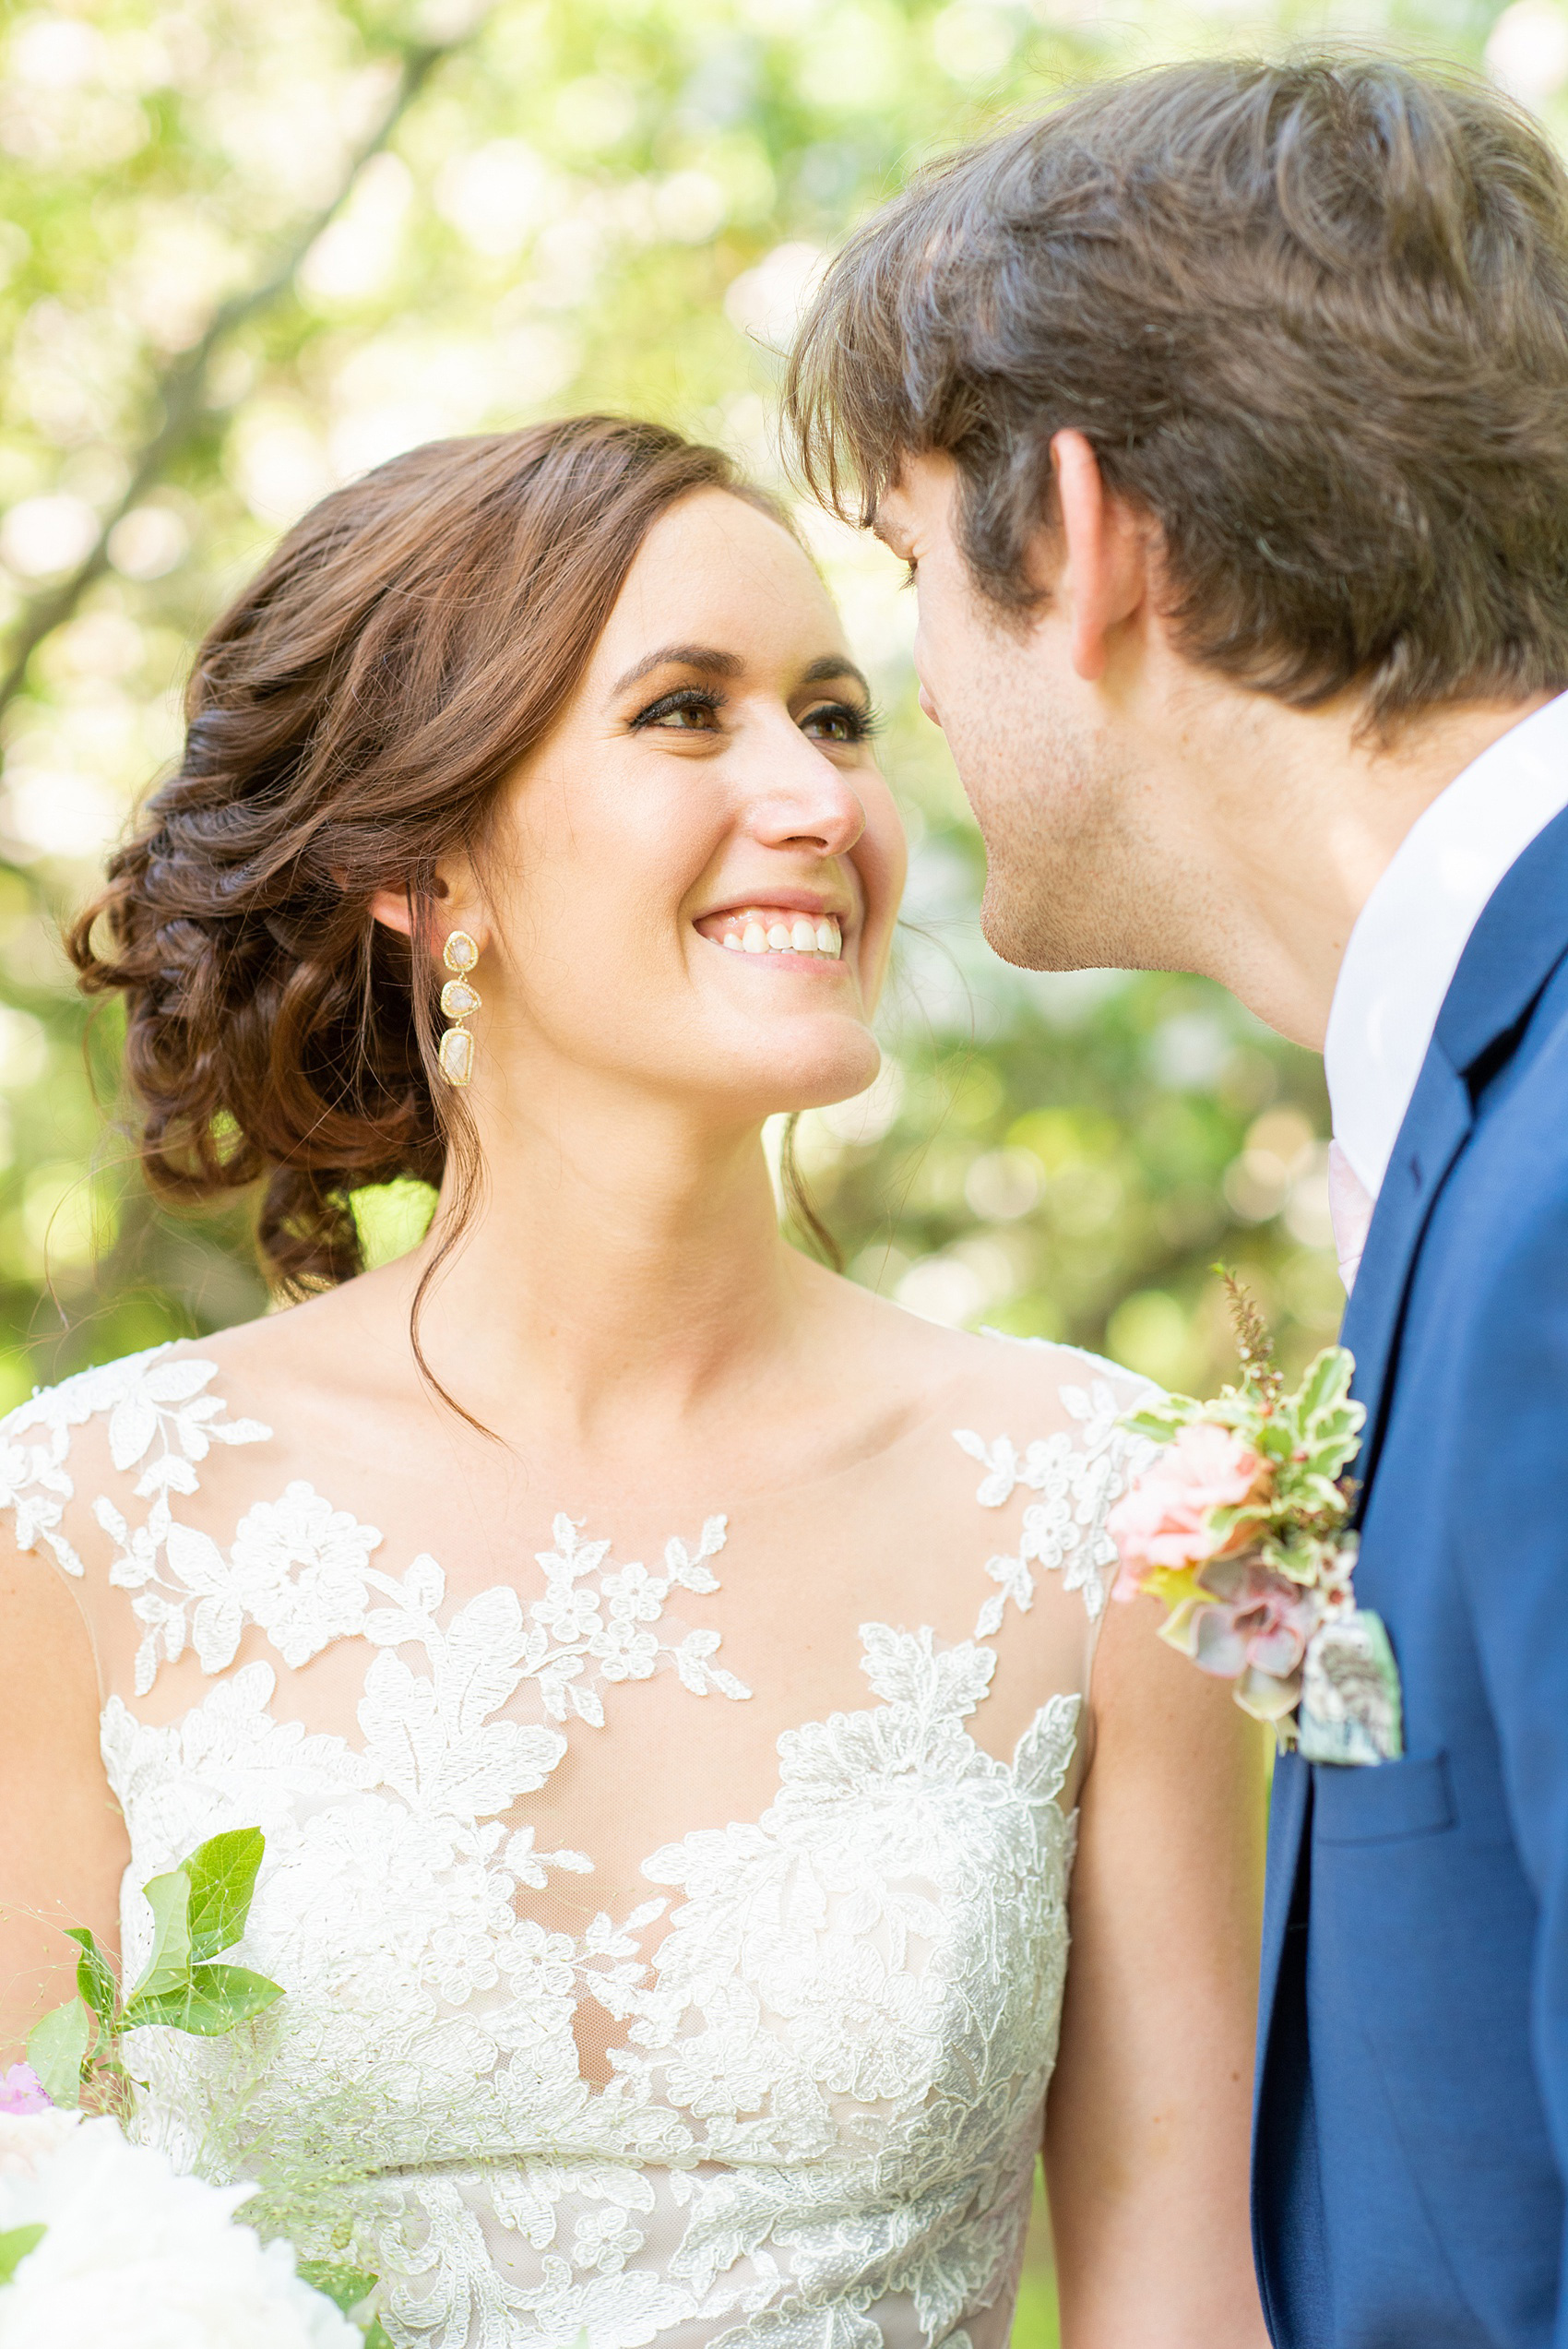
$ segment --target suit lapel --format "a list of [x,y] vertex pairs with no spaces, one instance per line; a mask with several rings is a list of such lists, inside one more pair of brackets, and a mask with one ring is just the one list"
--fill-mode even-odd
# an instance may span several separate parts
[[[1435,1043],[1427,1057],[1379,1198],[1341,1339],[1357,1357],[1353,1390],[1367,1409],[1367,1422],[1357,1469],[1364,1493],[1381,1438],[1396,1341],[1415,1255],[1431,1207],[1473,1122],[1469,1091]],[[1258,2062],[1254,2089],[1254,2159],[1261,2156],[1260,2138],[1274,2014],[1287,1938],[1301,1891],[1302,1846],[1311,1819],[1312,1770],[1293,1752],[1277,1761],[1270,1808],[1268,1857],[1261,1954]]]
[[1355,1357],[1354,1394],[1366,1409],[1366,1423],[1355,1473],[1364,1491],[1373,1469],[1384,1423],[1395,1347],[1417,1249],[1433,1201],[1469,1130],[1473,1116],[1469,1090],[1435,1040],[1429,1052],[1384,1181],[1340,1338]]
[[1267,1862],[1262,1929],[1258,2040],[1259,2060],[1255,2070],[1253,2104],[1254,2152],[1264,2097],[1274,2009],[1285,1945],[1298,1889],[1301,1845],[1310,1814],[1311,1768],[1294,1752],[1279,1756],[1275,1766],[1269,1810]]

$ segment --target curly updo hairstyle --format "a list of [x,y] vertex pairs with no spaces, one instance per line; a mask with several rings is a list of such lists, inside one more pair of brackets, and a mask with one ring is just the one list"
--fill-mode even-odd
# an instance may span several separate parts
[[[350,1193],[408,1175],[439,1186],[454,1151],[463,1212],[478,1176],[471,1123],[437,1070],[440,860],[460,852],[481,861],[496,798],[512,769],[546,738],[578,684],[640,545],[656,519],[694,491],[723,489],[782,519],[719,451],[647,423],[593,415],[418,447],[323,499],[291,531],[201,645],[187,690],[185,749],[177,771],[156,791],[66,943],[85,991],[125,999],[125,1070],[145,1170],[156,1194],[178,1205],[255,1186],[262,1262],[276,1289],[300,1296],[362,1269]],[[406,891],[414,924],[410,941],[372,918],[373,895]]]

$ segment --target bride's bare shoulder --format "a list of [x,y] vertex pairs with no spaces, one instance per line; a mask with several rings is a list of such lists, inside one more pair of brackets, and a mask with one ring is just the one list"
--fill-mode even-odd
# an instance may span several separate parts
[[161,1350],[160,1358],[170,1362],[196,1361],[216,1365],[216,1386],[245,1396],[247,1409],[258,1409],[270,1396],[290,1398],[297,1411],[315,1389],[340,1396],[347,1383],[362,1385],[374,1379],[376,1363],[385,1363],[387,1351],[362,1282],[354,1282],[228,1328],[177,1341]]
[[1082,1349],[1043,1339],[956,1329],[935,1323],[847,1282],[837,1283],[837,1313],[865,1377],[878,1386],[925,1395],[932,1405],[968,1412],[966,1424],[1028,1441],[1064,1425],[1132,1410],[1150,1383],[1134,1371]]

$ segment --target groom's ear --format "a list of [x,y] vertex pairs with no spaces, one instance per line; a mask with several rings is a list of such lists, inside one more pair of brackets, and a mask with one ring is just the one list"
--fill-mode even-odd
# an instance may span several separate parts
[[1107,491],[1093,446],[1081,431],[1067,428],[1052,436],[1051,451],[1059,517],[1059,568],[1053,596],[1069,626],[1070,657],[1078,674],[1087,682],[1097,682],[1105,671],[1112,635],[1143,606],[1149,586],[1146,533],[1124,500]]

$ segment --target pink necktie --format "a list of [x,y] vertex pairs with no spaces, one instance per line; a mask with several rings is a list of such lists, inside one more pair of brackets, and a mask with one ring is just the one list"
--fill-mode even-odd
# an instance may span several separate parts
[[1340,1273],[1348,1293],[1353,1288],[1371,1223],[1375,1203],[1337,1140],[1330,1142],[1328,1159],[1328,1181],[1330,1210]]

